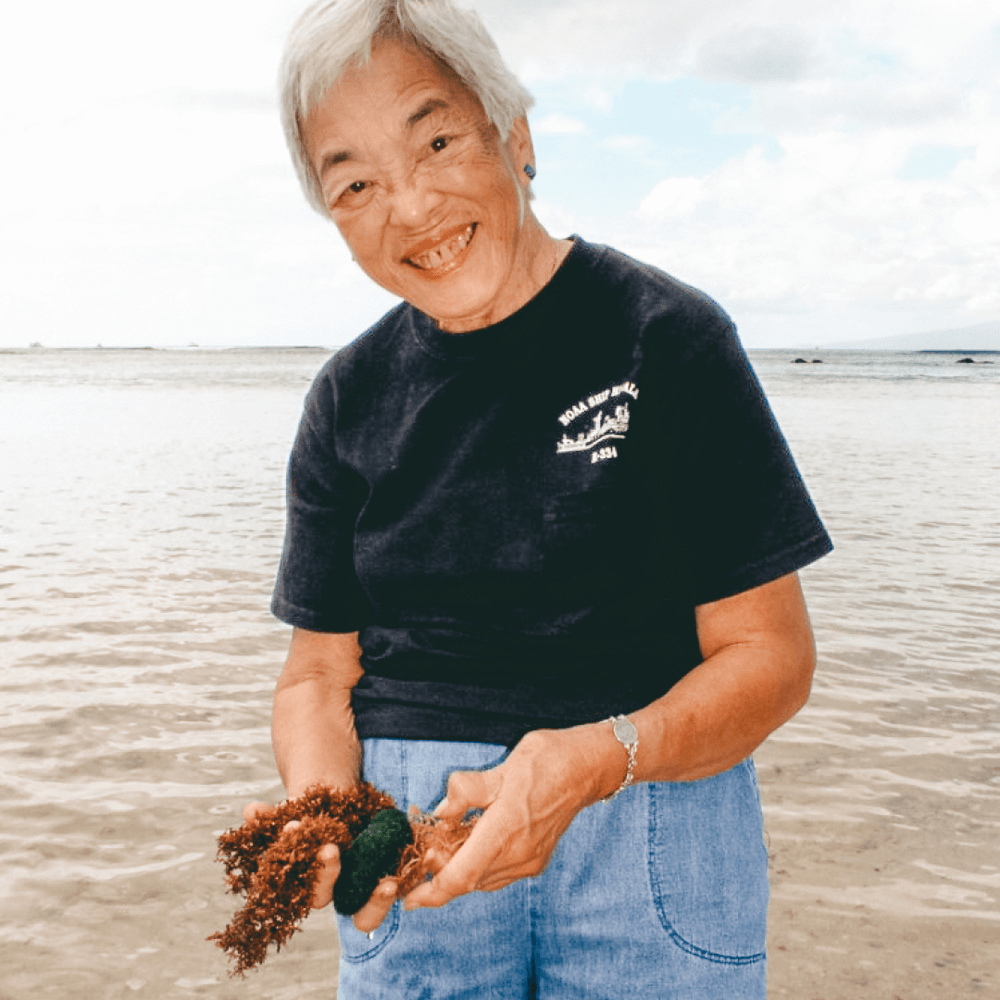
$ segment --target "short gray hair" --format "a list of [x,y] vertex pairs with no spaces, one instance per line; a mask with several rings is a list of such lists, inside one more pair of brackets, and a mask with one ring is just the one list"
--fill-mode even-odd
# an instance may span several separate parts
[[455,5],[451,0],[319,0],[305,11],[294,26],[286,44],[279,77],[281,118],[285,136],[300,183],[311,206],[326,217],[330,214],[304,144],[301,123],[347,68],[370,59],[373,41],[389,37],[404,40],[449,67],[476,96],[504,142],[516,120],[525,115],[535,101],[504,63],[497,47],[475,12]]

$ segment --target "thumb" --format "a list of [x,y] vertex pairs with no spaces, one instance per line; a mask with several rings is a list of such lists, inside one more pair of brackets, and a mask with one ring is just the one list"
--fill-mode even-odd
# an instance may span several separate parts
[[245,806],[243,810],[243,821],[249,823],[256,819],[265,815],[274,809],[273,805],[261,802],[252,802]]
[[488,807],[496,799],[502,784],[502,778],[498,767],[487,771],[453,771],[448,779],[446,796],[433,811],[433,816],[444,819],[463,819],[470,809],[482,809]]

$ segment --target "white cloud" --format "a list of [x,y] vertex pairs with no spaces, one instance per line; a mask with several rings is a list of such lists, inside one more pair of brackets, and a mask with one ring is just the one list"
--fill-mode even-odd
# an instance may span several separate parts
[[[996,0],[954,0],[948,5],[935,0],[839,0],[835,3],[806,0],[628,0],[627,6],[592,0],[472,0],[518,70],[544,79],[573,74],[599,82],[638,74],[661,79],[696,70],[700,54],[720,57],[728,51],[731,71],[767,73],[765,55],[774,55],[770,79],[787,79],[794,70],[812,67],[837,76],[845,69],[861,74],[879,64],[910,72],[933,84],[943,78],[961,83],[995,77],[997,9]],[[740,34],[747,36],[749,52],[742,60],[736,42]]]
[[695,211],[702,196],[704,184],[702,179],[695,177],[672,177],[659,182],[640,204],[640,211],[648,215],[657,216],[689,216]]
[[972,314],[980,313],[984,315],[993,315],[1000,311],[1000,289],[988,290],[975,294],[968,300],[967,307],[969,313]]
[[559,113],[552,113],[540,119],[533,120],[531,126],[532,132],[539,135],[562,134],[586,134],[588,130],[586,124],[578,119]]
[[200,90],[189,87],[172,87],[164,90],[161,96],[166,105],[177,110],[210,110],[224,112],[257,111],[273,115],[277,108],[277,94],[271,90],[262,90],[214,89]]
[[[1000,248],[1000,202],[995,199],[988,201],[984,198],[978,200],[979,204],[969,204],[955,212],[952,218],[952,226],[959,239],[974,244]],[[994,262],[998,283],[1000,283],[1000,252]]]
[[826,128],[882,128],[931,124],[959,117],[967,105],[962,93],[954,88],[935,87],[889,77],[861,81],[835,79],[805,82],[777,90],[769,89],[756,95],[756,118],[760,125],[770,130],[781,131],[815,132]]
[[611,109],[613,100],[613,95],[610,89],[600,84],[595,83],[585,88],[581,95],[581,99],[585,105],[595,110],[605,112]]
[[698,50],[695,59],[696,70],[699,74],[753,84],[801,79],[809,74],[816,60],[816,43],[807,33],[793,25],[760,26],[750,25],[730,29],[707,40]]
[[629,135],[614,135],[607,138],[602,141],[602,145],[608,148],[624,150],[639,150],[647,148],[652,145],[652,141],[649,137],[644,135],[631,134]]
[[741,7],[747,6],[746,0],[715,0],[710,5],[694,0],[628,0],[627,6],[599,0],[538,0],[534,2],[503,0],[476,0],[475,5],[505,52],[513,52],[512,63],[529,78],[551,79],[574,74],[599,82],[605,79],[616,80],[637,72],[666,78],[680,69],[688,57],[692,41],[714,23],[726,24]]
[[905,156],[907,139],[831,133],[785,140],[782,158],[768,161],[758,149],[700,178],[667,178],[657,184],[643,202],[638,236],[658,264],[709,290],[740,317],[754,339],[783,327],[780,317],[810,315],[811,340],[837,339],[844,312],[881,322],[896,303],[900,317],[916,317],[924,307],[946,308],[954,317],[984,315],[997,308],[996,276],[1000,250],[1000,197],[983,176],[906,182],[896,176],[897,166]]

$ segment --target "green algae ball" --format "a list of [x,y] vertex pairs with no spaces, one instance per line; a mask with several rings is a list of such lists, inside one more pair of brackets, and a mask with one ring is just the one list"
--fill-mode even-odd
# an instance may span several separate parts
[[405,847],[413,842],[413,832],[405,813],[395,808],[387,808],[376,813],[369,824],[341,856],[341,871],[334,888],[333,900],[336,911],[345,916],[353,915],[368,901],[381,878],[395,872]]

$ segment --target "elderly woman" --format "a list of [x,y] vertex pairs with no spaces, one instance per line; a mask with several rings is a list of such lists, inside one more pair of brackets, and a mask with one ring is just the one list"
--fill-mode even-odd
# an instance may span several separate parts
[[[347,787],[363,776],[397,799],[450,817],[483,810],[471,838],[403,901],[387,879],[353,920],[340,919],[340,997],[589,997],[764,998],[767,861],[751,752],[806,702],[814,664],[813,638],[795,572],[831,548],[727,317],[708,297],[608,247],[549,236],[529,208],[535,161],[526,113],[531,102],[474,16],[444,0],[327,0],[308,9],[291,34],[283,67],[283,115],[292,156],[310,204],[334,221],[362,271],[404,301],[326,364],[309,394],[290,464],[288,528],[272,610],[295,629],[275,697],[273,735],[277,764],[291,798],[315,782]],[[314,905],[327,904],[340,863],[331,845]]]

